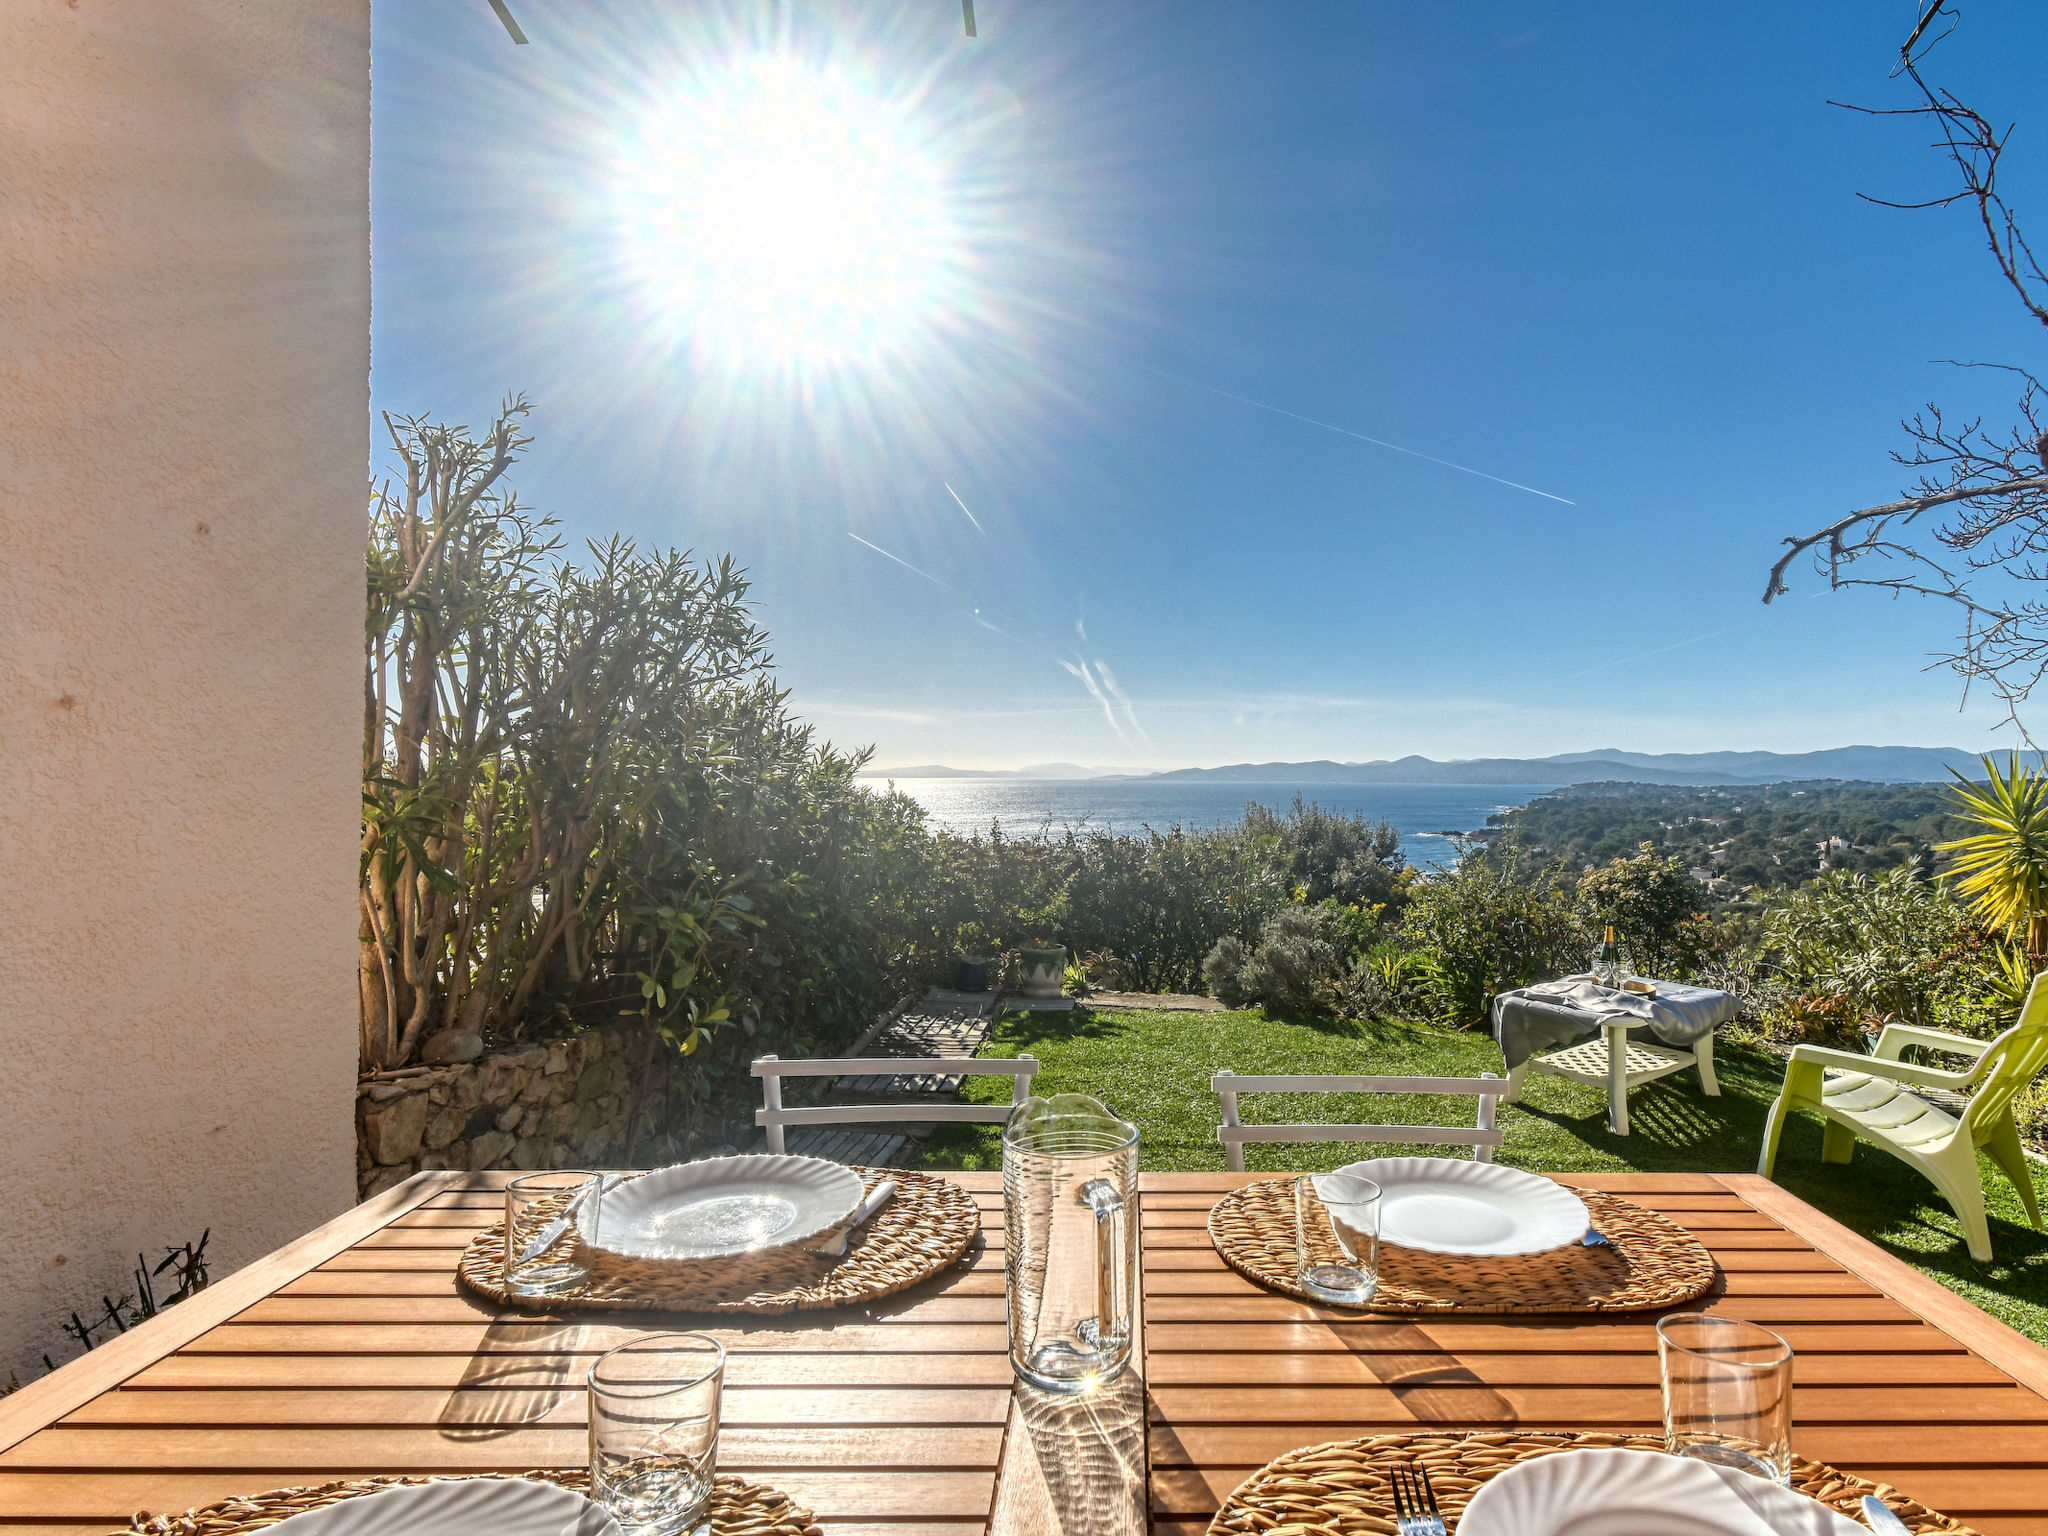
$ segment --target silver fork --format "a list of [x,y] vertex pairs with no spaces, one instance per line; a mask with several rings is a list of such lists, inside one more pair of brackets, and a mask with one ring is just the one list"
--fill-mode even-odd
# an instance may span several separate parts
[[1389,1476],[1396,1510],[1396,1523],[1399,1536],[1446,1536],[1446,1528],[1425,1467],[1414,1462],[1396,1465]]

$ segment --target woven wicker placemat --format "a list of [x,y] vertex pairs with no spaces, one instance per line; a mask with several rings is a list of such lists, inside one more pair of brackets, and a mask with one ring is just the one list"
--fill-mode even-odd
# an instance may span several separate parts
[[[869,1191],[886,1178],[897,1182],[896,1195],[867,1226],[854,1234],[844,1257],[824,1258],[796,1245],[731,1259],[692,1263],[682,1275],[674,1264],[645,1264],[581,1249],[590,1274],[579,1288],[541,1299],[509,1295],[503,1283],[504,1227],[502,1219],[470,1240],[457,1269],[463,1284],[497,1304],[548,1311],[632,1309],[766,1315],[836,1308],[880,1299],[922,1282],[963,1259],[981,1233],[981,1215],[971,1194],[939,1176],[904,1170],[855,1167]],[[563,1243],[580,1249],[571,1231]]]
[[[1577,1244],[1532,1255],[1453,1256],[1381,1244],[1379,1280],[1370,1310],[1404,1312],[1559,1313],[1656,1309],[1695,1299],[1713,1287],[1717,1270],[1699,1239],[1670,1219],[1611,1193],[1579,1189],[1593,1225],[1610,1243],[1590,1248]],[[1275,1291],[1323,1306],[1299,1284],[1292,1179],[1255,1181],[1225,1195],[1211,1210],[1207,1227],[1218,1254],[1238,1273]],[[1325,1220],[1311,1241],[1317,1261],[1344,1261]]]
[[[441,1478],[422,1476],[386,1476],[283,1489],[225,1500],[176,1515],[137,1515],[122,1536],[243,1536],[272,1526],[287,1518],[351,1498],[403,1487],[443,1481],[486,1480],[481,1478]],[[775,1489],[732,1476],[716,1477],[712,1503],[713,1536],[822,1536],[812,1513]],[[540,1471],[512,1475],[527,1480],[551,1483],[578,1493],[588,1494],[588,1474],[582,1470]]]
[[[1399,1464],[1419,1463],[1426,1467],[1451,1536],[1470,1498],[1483,1483],[1521,1461],[1569,1450],[1610,1447],[1663,1451],[1660,1438],[1588,1432],[1386,1435],[1303,1447],[1275,1459],[1244,1482],[1211,1521],[1207,1536],[1243,1536],[1284,1531],[1306,1536],[1386,1536],[1397,1531],[1388,1473]],[[1974,1536],[1970,1529],[1884,1486],[1846,1474],[1827,1465],[1796,1457],[1791,1486],[1861,1524],[1860,1497],[1869,1492],[1881,1497],[1919,1536]]]

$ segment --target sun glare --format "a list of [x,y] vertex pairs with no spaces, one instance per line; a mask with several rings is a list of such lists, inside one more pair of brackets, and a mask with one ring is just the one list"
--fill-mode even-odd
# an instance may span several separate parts
[[883,359],[949,318],[964,256],[945,160],[911,107],[844,74],[769,57],[746,60],[680,94],[634,134],[615,188],[631,274],[646,303],[683,329],[691,349],[708,348],[735,365],[819,365]]

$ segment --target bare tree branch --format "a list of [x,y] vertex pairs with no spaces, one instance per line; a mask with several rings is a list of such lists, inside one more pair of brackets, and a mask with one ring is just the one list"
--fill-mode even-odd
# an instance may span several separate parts
[[[1919,478],[1901,499],[1855,511],[1810,533],[1785,539],[1785,551],[1770,568],[1764,603],[1788,592],[1786,576],[1794,561],[1806,555],[1833,588],[1862,587],[1950,602],[1959,612],[1961,632],[1951,651],[1934,659],[1960,675],[1966,701],[1973,686],[1986,685],[2003,702],[2007,720],[2031,747],[2020,709],[2048,675],[2048,442],[2042,385],[2032,372],[2008,364],[1963,363],[2009,369],[2023,380],[2015,424],[2001,436],[1986,432],[1980,418],[1952,426],[1935,404],[1902,424],[1912,446],[1892,458]],[[1996,176],[2014,127],[1998,128],[1951,92],[1928,85],[1917,66],[1955,26],[1954,12],[1947,11],[1948,28],[1920,45],[1947,0],[1931,0],[1900,52],[1894,75],[1910,78],[1921,102],[1911,107],[1875,108],[1832,103],[1870,116],[1927,117],[1961,185],[1945,195],[1909,202],[1865,197],[1883,206],[1917,209],[1972,203],[2001,276],[2034,320],[2048,328],[2048,276],[1999,190]]]
[[1853,512],[1836,523],[1800,538],[1787,537],[1783,542],[1790,547],[1771,569],[1764,600],[1766,604],[1790,591],[1783,579],[1786,570],[1799,555],[1824,542],[1830,545],[1830,559],[1840,562],[1847,558],[1841,535],[1859,524],[1898,517],[1907,522],[1932,507],[1983,497],[1993,497],[2028,490],[2048,490],[2048,473],[1986,486],[1963,487],[1931,495],[1907,499]]

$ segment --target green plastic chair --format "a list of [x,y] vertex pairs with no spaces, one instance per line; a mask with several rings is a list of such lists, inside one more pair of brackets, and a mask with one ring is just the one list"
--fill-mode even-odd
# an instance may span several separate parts
[[[1849,1164],[1858,1138],[1879,1147],[1926,1175],[1959,1215],[1973,1260],[1988,1263],[1992,1255],[1977,1149],[1985,1150],[2015,1185],[2033,1227],[2042,1228],[2042,1217],[2011,1108],[2015,1097],[2048,1063],[2048,973],[2035,977],[2017,1023],[1989,1042],[1904,1024],[1887,1024],[1871,1057],[1810,1045],[1795,1046],[1765,1130],[1757,1172],[1770,1177],[1788,1110],[1810,1109],[1824,1118],[1823,1161]],[[1903,1063],[1898,1057],[1911,1045],[1977,1057],[1974,1066],[1956,1071]],[[1901,1085],[1974,1091],[1959,1119]]]

